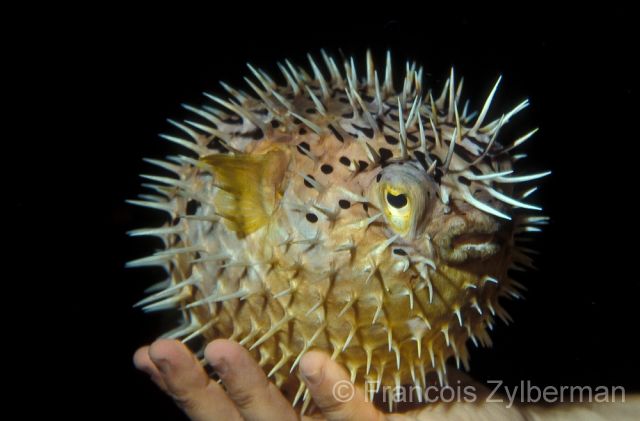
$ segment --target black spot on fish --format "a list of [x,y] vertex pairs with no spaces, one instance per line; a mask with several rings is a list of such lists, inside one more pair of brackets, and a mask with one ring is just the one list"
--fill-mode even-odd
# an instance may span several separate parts
[[406,251],[402,249],[396,248],[397,249],[393,249],[393,253],[400,256],[407,256],[407,255]]
[[318,220],[318,216],[313,213],[307,213],[306,216],[307,221],[311,222],[312,223],[316,223]]
[[299,134],[302,135],[306,134],[307,132],[306,128],[302,127],[299,130]]
[[345,156],[341,156],[339,160],[340,163],[347,167],[350,167],[351,163],[351,160]]
[[273,128],[278,128],[280,126],[280,122],[274,119],[270,121],[270,123]]
[[245,136],[252,138],[254,140],[259,140],[263,138],[264,137],[264,133],[263,132],[260,128],[256,128],[256,129],[246,134]]
[[350,119],[353,118],[354,114],[352,110],[351,112],[350,112],[343,114],[342,115],[343,119],[344,118]]
[[362,204],[363,206],[363,210],[364,208],[365,212],[368,212],[368,208],[369,208],[367,203],[363,202]]
[[407,133],[407,138],[413,142],[417,142],[419,141],[418,137],[413,134]]
[[315,181],[315,179],[312,175],[308,174],[306,178],[304,178],[304,185],[309,188],[313,188],[313,185],[309,182],[307,178],[308,178]]
[[393,155],[392,151],[386,148],[379,148],[379,155],[381,156],[381,160],[384,162],[393,157]]
[[209,142],[207,146],[208,149],[216,150],[220,152],[221,153],[228,153],[229,151],[222,143],[221,139],[220,139],[216,137]]
[[190,199],[187,203],[186,210],[186,214],[189,215],[195,215],[195,214],[200,206],[200,202],[196,200],[192,199]]
[[484,150],[484,149],[487,145],[482,142],[476,138],[477,137],[465,135],[465,139],[469,140],[470,141],[475,145],[479,147],[480,150]]
[[374,132],[375,131],[371,128],[361,127],[354,124],[351,125],[357,130],[361,132],[368,138],[373,138]]
[[380,171],[376,177],[376,182],[380,182],[381,176],[382,178],[382,174]]
[[349,201],[342,199],[338,201],[340,208],[345,209],[351,208],[350,207],[351,205]]
[[313,114],[317,113],[316,109],[312,108],[308,108],[307,110],[306,108],[306,112],[309,114]]
[[459,182],[467,186],[469,186],[471,185],[471,181],[467,178],[463,176],[460,176],[457,178]]
[[399,143],[399,140],[393,136],[389,135],[384,135],[384,137],[387,143],[392,144],[390,145],[395,145]]
[[340,134],[336,128],[335,128],[330,124],[329,123],[328,127],[336,138],[341,142],[344,143],[344,139],[342,135]]
[[361,160],[358,161],[358,166],[360,171],[365,171],[369,164],[365,161]]
[[426,157],[424,153],[420,151],[414,151],[414,155],[415,157],[425,170],[428,170],[428,166],[426,161]]
[[297,149],[301,154],[306,155],[305,152],[305,151],[309,152],[310,151],[310,147],[308,143],[304,142],[300,142],[302,143],[298,144]]
[[437,166],[434,172],[434,180],[439,184],[440,184],[442,176],[443,176],[443,171],[438,167]]
[[[478,156],[475,156],[468,151],[468,150],[463,147],[459,147],[455,149],[455,151],[458,157],[463,159],[465,162],[470,163],[476,160]],[[483,162],[489,162],[490,164],[490,160],[488,156],[484,156]]]
[[321,171],[325,174],[329,174],[333,172],[333,168],[331,165],[327,164],[323,164],[321,167]]
[[362,99],[366,102],[370,103],[373,102],[374,98],[373,97],[361,92],[360,95]]

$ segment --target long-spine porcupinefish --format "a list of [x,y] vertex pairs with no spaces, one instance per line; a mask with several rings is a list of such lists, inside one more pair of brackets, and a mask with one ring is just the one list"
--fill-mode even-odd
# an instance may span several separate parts
[[529,187],[516,192],[514,187],[549,174],[514,175],[513,164],[523,156],[510,153],[535,133],[535,129],[505,147],[495,141],[502,126],[529,104],[526,100],[487,124],[486,118],[500,78],[478,114],[459,107],[462,85],[451,74],[438,98],[422,88],[423,69],[408,63],[401,90],[395,90],[389,53],[382,83],[368,52],[364,77],[359,77],[353,59],[345,60],[343,75],[333,58],[321,52],[330,77],[326,77],[310,55],[312,75],[288,61],[278,65],[287,83],[283,87],[261,70],[248,65],[256,80],[244,79],[256,95],[222,84],[231,96],[229,100],[206,94],[219,108],[183,106],[197,116],[199,121],[170,122],[189,136],[189,140],[167,135],[161,137],[185,147],[189,154],[147,161],[177,175],[173,177],[142,175],[156,184],[145,185],[158,193],[130,203],[168,212],[172,220],[162,227],[132,231],[131,235],[160,236],[166,249],[127,264],[131,267],[162,266],[170,276],[140,303],[147,312],[178,307],[184,318],[184,325],[166,335],[187,342],[197,339],[231,338],[249,348],[278,387],[294,385],[294,404],[303,398],[303,411],[310,399],[303,383],[293,374],[302,355],[311,348],[324,349],[347,368],[355,383],[371,382],[377,387],[414,383],[418,392],[428,386],[424,375],[435,370],[442,383],[449,357],[467,367],[467,340],[486,345],[491,343],[485,328],[491,327],[495,316],[509,318],[497,300],[502,296],[519,294],[506,272],[514,265],[531,266],[525,249],[516,248],[514,235],[537,230],[547,219],[532,213],[541,209],[522,201],[536,189]]

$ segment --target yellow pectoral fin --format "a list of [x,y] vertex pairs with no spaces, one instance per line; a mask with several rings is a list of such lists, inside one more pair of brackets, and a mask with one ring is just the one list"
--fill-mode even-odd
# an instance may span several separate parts
[[226,225],[241,237],[251,234],[268,223],[281,198],[284,178],[289,160],[288,153],[278,148],[262,154],[247,154],[237,155],[213,154],[200,159],[209,165],[214,175],[214,181],[220,188],[214,198],[214,204],[218,213],[225,218]]

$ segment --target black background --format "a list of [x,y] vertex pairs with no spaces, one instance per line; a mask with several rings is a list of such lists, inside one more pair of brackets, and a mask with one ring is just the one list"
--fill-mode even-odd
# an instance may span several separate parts
[[[526,379],[537,385],[623,385],[630,391],[640,391],[637,363],[638,297],[636,174],[637,115],[634,58],[638,48],[632,37],[632,13],[624,8],[560,11],[553,8],[506,10],[495,7],[421,10],[399,5],[382,6],[372,14],[343,12],[324,3],[256,10],[247,4],[244,11],[162,7],[141,11],[122,9],[69,10],[66,20],[51,19],[31,33],[35,40],[28,48],[15,48],[32,88],[49,87],[48,95],[24,94],[20,114],[27,119],[15,153],[43,159],[51,166],[24,171],[24,160],[12,160],[24,186],[13,192],[11,228],[18,228],[13,238],[30,276],[23,281],[48,301],[32,323],[64,359],[49,360],[40,376],[53,370],[72,382],[63,389],[67,397],[56,403],[69,414],[77,414],[79,403],[108,414],[144,419],[176,419],[180,412],[130,363],[134,350],[171,326],[172,318],[145,315],[131,307],[161,275],[150,270],[123,270],[124,262],[144,256],[159,245],[151,240],[127,238],[126,230],[161,224],[162,216],[123,203],[142,191],[138,174],[155,171],[141,157],[159,158],[178,150],[156,136],[162,132],[175,132],[164,119],[188,117],[180,103],[204,104],[203,91],[222,93],[218,80],[242,87],[248,61],[277,76],[275,62],[287,58],[304,65],[309,51],[318,59],[320,47],[338,56],[340,50],[362,62],[366,48],[371,48],[380,65],[386,49],[392,49],[398,77],[407,58],[425,65],[427,86],[441,87],[452,65],[465,79],[465,93],[477,110],[499,74],[504,76],[494,110],[504,110],[529,97],[532,105],[512,122],[514,136],[537,126],[541,131],[522,149],[529,154],[526,169],[552,171],[532,200],[543,205],[552,222],[536,240],[538,270],[516,276],[528,289],[525,300],[505,303],[514,320],[513,326],[496,323],[493,349],[473,349],[470,373],[479,380],[500,379],[513,386]],[[56,114],[51,127],[35,119],[34,115]],[[45,362],[36,345],[37,362]],[[386,11],[389,6],[407,10]],[[35,249],[43,259],[33,259]]]

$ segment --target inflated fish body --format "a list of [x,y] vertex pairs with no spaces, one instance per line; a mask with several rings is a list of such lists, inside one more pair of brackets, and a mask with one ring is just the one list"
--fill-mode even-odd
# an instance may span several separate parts
[[280,67],[287,85],[279,86],[265,73],[250,66],[254,79],[247,79],[252,95],[224,85],[230,99],[207,95],[218,108],[184,106],[195,114],[195,121],[171,122],[189,137],[162,136],[185,147],[187,154],[151,162],[173,173],[173,177],[146,176],[156,194],[133,203],[168,212],[172,219],[164,227],[138,230],[131,234],[162,237],[166,248],[149,257],[130,262],[129,266],[161,265],[170,276],[161,289],[140,303],[148,311],[178,308],[184,317],[184,325],[166,335],[189,343],[196,339],[232,338],[249,348],[278,386],[295,383],[295,400],[310,399],[294,374],[301,356],[312,347],[326,350],[350,371],[353,382],[390,386],[412,383],[421,391],[426,387],[425,374],[435,370],[442,381],[449,357],[467,366],[467,340],[490,345],[487,331],[496,316],[508,318],[498,301],[501,296],[518,294],[506,272],[514,265],[530,266],[530,259],[515,244],[515,234],[537,230],[547,219],[534,214],[540,209],[523,201],[533,190],[530,182],[547,174],[515,175],[514,164],[521,156],[512,154],[535,130],[505,146],[495,141],[502,126],[529,103],[525,101],[491,122],[486,119],[499,79],[479,113],[469,113],[467,105],[460,107],[462,82],[456,82],[453,70],[438,98],[422,88],[422,69],[408,63],[402,88],[394,89],[390,56],[381,81],[369,53],[363,78],[358,75],[353,60],[344,62],[344,73],[323,51],[328,77],[309,56],[313,75],[287,61]]

